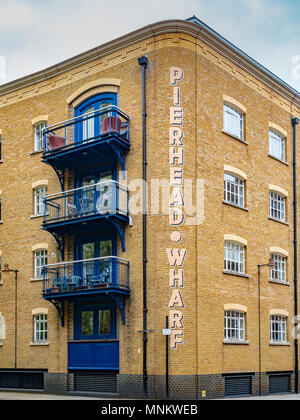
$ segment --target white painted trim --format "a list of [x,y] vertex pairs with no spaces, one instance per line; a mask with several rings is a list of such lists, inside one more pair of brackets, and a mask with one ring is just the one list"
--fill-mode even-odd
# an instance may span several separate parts
[[33,189],[37,189],[39,187],[48,186],[48,182],[49,184],[48,180],[44,179],[45,180],[39,180],[33,183],[32,182],[32,187]]
[[282,188],[275,185],[269,185],[269,189],[271,192],[275,192],[280,194],[284,196],[286,198],[288,198],[289,194],[287,191]]
[[48,115],[42,115],[37,117],[36,117],[32,119],[32,125],[35,126],[39,124],[39,123],[48,122]]
[[227,241],[231,242],[235,242],[243,245],[246,246],[248,245],[248,241],[245,239],[235,235],[231,234],[225,234],[224,236],[224,240]]
[[49,310],[46,308],[37,308],[32,310],[32,314],[33,316],[38,315],[48,315]]
[[36,251],[45,249],[48,250],[48,246],[49,247],[47,243],[42,243],[32,246],[32,251],[34,252]]
[[229,174],[237,176],[239,178],[240,178],[245,181],[247,180],[247,174],[246,174],[242,171],[234,167],[228,165],[224,165],[224,172],[229,173]]
[[288,135],[287,131],[283,129],[283,128],[276,124],[271,122],[269,122],[269,129],[272,130],[273,130],[285,138],[289,137],[288,136]]
[[243,114],[246,114],[247,110],[245,106],[235,99],[230,97],[226,95],[223,95],[223,100],[225,104],[231,105]]
[[237,304],[226,304],[228,305],[224,305],[224,310],[227,311],[235,311],[239,312],[246,313],[248,312],[248,308],[245,306]]
[[270,249],[270,253],[273,254],[278,254],[285,257],[289,257],[289,252],[281,248],[277,247],[271,247]]
[[289,318],[289,312],[285,310],[279,309],[272,309],[274,310],[270,310],[270,316],[282,316],[288,318]]

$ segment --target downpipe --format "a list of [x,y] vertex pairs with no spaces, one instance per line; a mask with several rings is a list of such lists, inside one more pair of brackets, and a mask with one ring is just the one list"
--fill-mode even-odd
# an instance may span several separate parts
[[148,383],[147,360],[147,345],[148,341],[147,334],[148,334],[147,327],[147,317],[148,313],[147,304],[147,206],[147,193],[146,189],[147,173],[147,146],[146,142],[147,138],[146,125],[147,114],[146,109],[146,73],[148,62],[147,56],[143,56],[138,59],[138,63],[142,68],[142,91],[143,113],[143,381],[144,399],[147,400],[148,394]]

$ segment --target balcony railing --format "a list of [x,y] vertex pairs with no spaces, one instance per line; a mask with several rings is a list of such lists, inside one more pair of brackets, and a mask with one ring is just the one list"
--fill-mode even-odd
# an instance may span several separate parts
[[56,152],[62,152],[83,145],[88,145],[102,139],[104,140],[114,135],[119,141],[125,145],[129,146],[129,117],[121,110],[117,107],[112,105],[96,111],[94,111],[49,127],[44,130],[44,156],[52,154]]
[[129,292],[129,261],[115,257],[99,258],[72,262],[67,262],[54,265],[48,265],[43,268],[43,288],[44,298],[48,295],[55,296],[56,294],[69,293],[76,293],[80,294],[87,292],[91,293],[104,291],[105,293],[109,288],[118,289]]
[[122,185],[115,181],[110,180],[84,187],[47,196],[44,200],[44,225],[48,224],[67,221],[78,220],[91,216],[118,215],[128,217],[129,213],[129,205],[128,207],[129,193],[127,187]]

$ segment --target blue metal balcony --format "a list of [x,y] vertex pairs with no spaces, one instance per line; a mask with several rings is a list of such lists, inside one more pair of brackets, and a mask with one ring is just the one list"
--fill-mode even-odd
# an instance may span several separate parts
[[130,118],[116,106],[110,104],[110,106],[82,115],[52,126],[47,127],[44,131],[44,141],[43,162],[51,165],[56,172],[62,185],[62,189],[64,189],[64,168],[77,168],[80,166],[87,166],[100,161],[107,160],[117,157],[120,162],[122,170],[125,172],[125,156],[130,147],[129,132]]
[[[47,196],[44,200],[44,219],[43,228],[54,235],[57,241],[60,237],[67,233],[72,233],[79,228],[81,232],[104,227],[108,224],[112,224],[118,230],[122,244],[123,249],[125,252],[125,236],[124,232],[125,226],[129,221],[129,192],[127,187],[122,185],[115,181],[110,180],[96,184]],[[63,244],[58,243],[63,249]]]
[[43,268],[43,298],[54,304],[58,311],[63,326],[64,320],[64,300],[75,300],[81,297],[95,297],[108,296],[116,302],[121,312],[122,321],[125,325],[125,302],[130,293],[129,282],[129,261],[112,256],[110,257],[98,258],[94,259],[70,262],[66,262],[52,265],[48,265]]

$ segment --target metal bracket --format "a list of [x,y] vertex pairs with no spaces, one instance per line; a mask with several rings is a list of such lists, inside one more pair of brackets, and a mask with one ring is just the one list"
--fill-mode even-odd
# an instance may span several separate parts
[[106,219],[112,223],[115,227],[117,230],[119,234],[122,246],[122,251],[124,252],[126,251],[125,240],[125,228],[124,223],[120,222],[118,222],[114,220],[107,216]]
[[63,192],[64,190],[64,170],[59,168],[52,164],[51,165],[56,173],[58,177],[62,190]]
[[49,300],[55,307],[57,311],[61,322],[61,326],[64,327],[64,319],[65,309],[64,311],[65,306],[64,301],[58,300],[57,300],[51,299],[53,300]]
[[113,150],[117,156],[118,159],[120,163],[123,174],[123,178],[125,181],[126,177],[126,158],[125,153],[121,152],[113,143],[112,145],[110,141],[109,143],[108,143]]
[[58,245],[61,255],[62,261],[64,261],[64,236],[62,235],[57,234],[53,232],[50,232],[56,241]]
[[125,311],[126,305],[126,296],[117,296],[113,294],[107,292],[107,296],[108,295],[114,299],[120,310],[122,320],[122,324],[125,325],[126,323],[126,309]]

